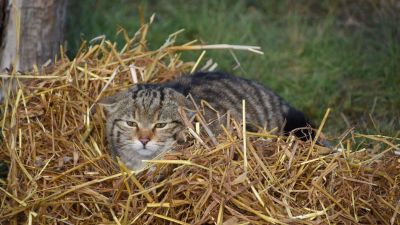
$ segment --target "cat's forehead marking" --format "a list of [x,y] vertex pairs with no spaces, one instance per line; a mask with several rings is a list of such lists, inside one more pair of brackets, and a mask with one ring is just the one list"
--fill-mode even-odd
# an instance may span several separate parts
[[145,88],[137,91],[136,93],[136,97],[134,100],[135,103],[134,108],[135,111],[139,111],[136,113],[142,115],[142,117],[148,117],[150,118],[157,115],[162,106],[162,92],[157,88],[148,87],[150,88]]
[[153,84],[136,84],[132,90],[131,88],[131,96],[133,100],[134,100],[139,97],[143,97],[143,94],[147,93],[148,90],[155,90],[157,87]]

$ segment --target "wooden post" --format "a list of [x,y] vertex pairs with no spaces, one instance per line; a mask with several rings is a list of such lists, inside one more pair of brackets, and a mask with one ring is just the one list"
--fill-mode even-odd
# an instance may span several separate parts
[[67,0],[0,0],[0,8],[3,4],[0,15],[0,19],[4,19],[0,23],[1,34],[0,41],[0,71],[11,68],[12,65],[16,71],[28,71],[32,69],[33,65],[41,66],[50,60],[53,63],[55,55],[59,54],[60,46],[63,42],[66,20]]

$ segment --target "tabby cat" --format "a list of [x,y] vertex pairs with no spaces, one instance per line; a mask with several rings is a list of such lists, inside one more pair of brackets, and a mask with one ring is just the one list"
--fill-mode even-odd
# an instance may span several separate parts
[[[190,75],[186,75],[167,83],[153,84],[136,84],[126,91],[120,92],[112,96],[105,98],[99,102],[104,107],[106,114],[106,129],[108,145],[113,156],[119,156],[126,166],[134,170],[141,169],[144,165],[141,160],[151,159],[168,150],[176,143],[185,139],[184,131],[186,127],[179,111],[180,107],[195,109],[194,101],[197,106],[207,101],[207,106],[204,110],[204,117],[210,124],[211,130],[218,132],[219,123],[227,120],[223,118],[229,110],[230,116],[240,121],[242,117],[242,99],[246,100],[246,122],[248,129],[255,131],[260,128],[271,130],[278,134],[285,134],[292,131],[299,137],[304,138],[304,132],[297,128],[303,128],[311,125],[310,121],[306,118],[304,114],[291,106],[275,93],[256,82],[219,72],[200,72]],[[188,98],[189,94],[193,98]]]

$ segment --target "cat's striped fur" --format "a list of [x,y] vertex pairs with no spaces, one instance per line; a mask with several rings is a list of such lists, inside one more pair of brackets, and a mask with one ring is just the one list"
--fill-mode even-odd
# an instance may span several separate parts
[[[298,128],[310,126],[310,122],[302,113],[291,106],[275,93],[254,81],[245,79],[222,73],[214,72],[205,73],[201,72],[195,74],[183,76],[171,82],[159,84],[136,84],[128,90],[102,100],[101,104],[105,107],[107,116],[107,138],[110,150],[114,156],[119,156],[128,167],[135,170],[143,166],[141,160],[150,159],[171,148],[176,141],[183,140],[185,127],[178,111],[178,107],[194,108],[193,103],[186,96],[191,95],[198,106],[203,99],[214,109],[205,107],[204,117],[208,121],[215,121],[211,126],[215,132],[219,129],[219,122],[226,121],[223,116],[228,110],[232,117],[241,120],[242,116],[242,99],[246,100],[246,120],[250,129],[264,128],[268,130],[275,129],[275,133],[283,134]],[[294,131],[298,137],[304,134],[300,131]]]

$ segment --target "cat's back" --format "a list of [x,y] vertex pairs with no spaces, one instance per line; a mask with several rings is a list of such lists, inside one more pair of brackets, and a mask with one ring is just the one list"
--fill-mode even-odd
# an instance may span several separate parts
[[209,99],[211,100],[218,96],[224,97],[227,93],[229,97],[234,97],[234,101],[243,99],[247,100],[248,97],[257,97],[250,94],[261,95],[265,92],[271,92],[267,94],[278,96],[271,91],[265,87],[254,81],[232,75],[227,73],[217,72],[199,72],[192,74],[188,75],[184,75],[166,85],[185,95],[191,94],[195,98],[201,98],[205,100]]
[[220,112],[230,111],[235,116],[240,118],[242,110],[242,100],[246,100],[246,116],[248,121],[259,126],[265,126],[270,129],[277,127],[281,127],[284,122],[284,114],[289,110],[290,106],[281,98],[269,89],[254,81],[242,78],[228,74],[219,72],[200,72],[183,76],[167,85],[185,95],[191,94],[198,104],[202,100],[206,101],[216,110]]

